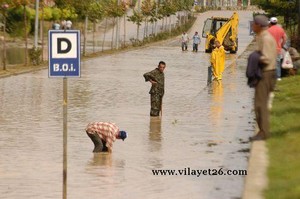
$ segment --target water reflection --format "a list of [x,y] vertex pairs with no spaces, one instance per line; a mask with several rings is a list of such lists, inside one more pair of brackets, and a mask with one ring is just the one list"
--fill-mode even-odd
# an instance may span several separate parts
[[100,166],[111,167],[112,165],[112,154],[110,153],[105,152],[103,153],[93,153],[93,157],[89,162],[89,166]]
[[221,124],[220,124],[223,111],[223,89],[222,81],[213,81],[211,87],[212,85],[212,92],[211,90],[212,97],[212,101],[210,109],[211,109],[211,116],[212,126],[214,126],[214,131],[217,132],[218,132],[222,129],[220,129]]
[[151,143],[148,145],[151,147],[150,151],[159,151],[161,148],[161,139],[162,141],[161,132],[161,118],[157,117],[150,117],[150,120],[149,139]]
[[153,141],[161,141],[161,118],[157,117],[150,117],[150,124],[149,139]]

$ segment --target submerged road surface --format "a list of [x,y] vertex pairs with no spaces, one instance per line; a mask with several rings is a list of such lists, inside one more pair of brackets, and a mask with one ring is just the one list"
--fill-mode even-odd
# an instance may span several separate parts
[[[237,55],[227,54],[226,68],[221,84],[215,82],[207,87],[207,70],[210,54],[204,53],[204,38],[199,48],[201,52],[191,53],[191,43],[188,52],[182,52],[178,38],[127,52],[96,58],[82,63],[82,78],[68,78],[68,162],[67,195],[69,199],[95,198],[120,199],[221,199],[241,198],[244,184],[244,175],[229,175],[228,170],[235,172],[246,170],[249,144],[243,141],[253,134],[252,91],[246,86],[245,71],[245,63],[236,62],[237,56],[243,52],[252,39],[249,35],[248,22],[252,17],[252,12],[240,11],[239,50]],[[63,124],[62,103],[62,79],[48,78],[48,70],[24,74],[0,79],[0,197],[9,199],[30,198],[49,198],[56,199],[62,197],[62,128]],[[84,131],[87,124],[92,121],[112,121],[130,134],[125,141],[116,140],[112,154],[92,154],[93,144]],[[142,74],[153,69],[162,60],[168,64],[165,70],[166,89],[163,104],[162,119],[149,119],[150,99],[149,95],[150,83],[145,83]],[[190,37],[196,30],[201,33],[204,19],[213,15],[231,16],[232,12],[223,11],[202,13],[189,33]],[[218,175],[209,176],[207,172]]]

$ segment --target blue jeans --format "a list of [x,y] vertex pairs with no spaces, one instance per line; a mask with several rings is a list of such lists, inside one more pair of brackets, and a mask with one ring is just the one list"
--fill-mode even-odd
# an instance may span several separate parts
[[282,56],[280,53],[278,56],[277,54],[276,63],[276,72],[277,78],[281,78],[281,68],[282,60]]

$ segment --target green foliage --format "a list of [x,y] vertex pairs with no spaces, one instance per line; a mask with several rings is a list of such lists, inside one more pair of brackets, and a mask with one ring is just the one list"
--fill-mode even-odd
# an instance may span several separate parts
[[165,0],[162,4],[160,11],[163,16],[166,16],[170,17],[168,16],[173,15],[177,12],[175,11],[178,11],[178,7],[177,7],[175,2],[172,0]]
[[144,17],[143,16],[142,14],[136,11],[133,11],[133,15],[127,17],[129,18],[126,20],[131,21],[139,26],[140,26],[142,22]]
[[50,20],[57,20],[61,19],[61,10],[59,8],[55,7],[53,8],[52,9],[52,19]]
[[144,0],[142,3],[141,10],[142,14],[146,16],[147,17],[151,16],[152,12],[156,10],[153,9],[155,8],[154,5],[151,0]]
[[171,37],[180,35],[183,32],[187,31],[191,28],[194,23],[196,19],[196,17],[190,17],[188,22],[186,23],[181,26],[179,26],[171,31],[172,32],[166,31],[168,32],[161,32],[156,35],[151,35],[148,37],[147,37],[142,41],[141,41],[134,39],[131,40],[133,46],[140,46],[147,43],[154,42],[158,41],[165,40]]
[[75,11],[75,8],[73,7],[67,7],[69,8],[65,8],[61,9],[61,19],[68,19],[72,20],[77,18],[78,15],[77,14]]
[[93,2],[89,8],[88,11],[88,15],[90,20],[94,22],[98,20],[101,20],[104,16],[103,8],[102,5],[98,2]]
[[117,1],[109,1],[109,2],[105,4],[105,8],[107,16],[114,17],[112,18],[119,17],[120,17],[124,15],[126,10],[125,8],[125,4],[122,4],[118,5]]
[[41,48],[37,48],[33,47],[34,48],[29,49],[29,56],[30,60],[33,65],[39,65],[41,62],[42,49]]
[[42,17],[43,14],[44,19],[44,20],[49,21],[53,19],[53,8],[49,7],[45,7],[43,10],[43,13],[41,12],[39,12],[39,19],[43,18]]
[[300,76],[293,76],[291,77],[285,78],[277,84],[277,88],[281,91],[275,92],[275,96],[271,116],[271,137],[267,142],[270,164],[269,162],[268,173],[269,183],[268,188],[265,193],[265,199],[282,198],[300,198],[300,188],[299,184],[300,176],[300,170],[298,169],[300,166],[300,147],[299,149],[300,141],[300,125],[297,121],[300,116],[300,91],[299,86]]
[[[9,9],[7,12],[7,31],[11,36],[16,37],[23,36],[24,34],[24,8],[23,6],[19,6]],[[34,15],[35,11],[33,9],[26,6],[26,8],[27,22],[34,19]],[[27,27],[26,28],[28,34],[31,30],[31,26],[30,23],[27,23]]]
[[[268,16],[271,17],[278,17],[282,16],[283,17],[283,21],[279,23],[284,24],[284,27],[288,34],[291,39],[291,45],[299,49],[300,49],[300,37],[299,32],[300,34],[299,19],[299,0],[253,0],[253,2],[252,3],[257,5],[261,8],[266,11]],[[298,28],[298,31],[296,31],[296,28]]]

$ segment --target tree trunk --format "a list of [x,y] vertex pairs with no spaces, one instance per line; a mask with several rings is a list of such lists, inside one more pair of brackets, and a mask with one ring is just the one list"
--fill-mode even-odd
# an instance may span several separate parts
[[108,18],[106,17],[104,32],[102,44],[102,53],[104,51],[104,47],[106,32],[107,28]]
[[96,23],[97,22],[93,21],[93,53],[95,53],[95,35],[96,27]]
[[26,9],[26,5],[22,5],[24,6],[24,24],[25,28],[24,26],[25,36],[25,61],[24,65],[27,66],[28,62],[28,42],[27,27],[27,18]]
[[146,35],[146,27],[147,27],[146,23],[147,23],[145,19],[144,31],[143,36],[143,41],[145,39]]
[[124,15],[124,45],[123,43],[125,49],[126,45],[126,25],[127,11]]
[[139,40],[139,30],[140,26],[141,25],[137,24],[137,40]]
[[42,10],[42,16],[40,28],[41,42],[42,42],[41,47],[42,52],[41,57],[43,63],[44,60],[44,34],[43,36],[44,32],[43,34],[44,24],[44,8],[43,3],[41,8]]
[[113,46],[114,42],[114,37],[115,23],[115,16],[113,19],[113,24],[112,35],[111,48],[112,50],[114,46],[114,44]]
[[6,36],[5,38],[6,34],[6,12],[3,17],[4,17],[4,23],[3,21],[4,25],[3,30],[4,30],[3,35],[3,55],[2,59],[3,57],[2,63],[3,61],[3,70],[6,70],[6,58],[7,60],[6,55]]
[[87,42],[87,34],[88,20],[88,16],[85,17],[84,30],[84,42],[83,46],[84,44],[83,49],[83,55],[86,56],[86,52]]
[[172,26],[171,21],[172,23],[171,18],[172,14],[171,16],[170,14],[169,21],[169,33],[171,33]]

